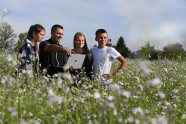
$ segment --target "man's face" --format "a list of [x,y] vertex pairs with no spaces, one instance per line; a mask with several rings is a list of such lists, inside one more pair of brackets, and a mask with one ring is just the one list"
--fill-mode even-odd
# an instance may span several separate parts
[[51,31],[51,39],[52,39],[54,43],[58,44],[62,38],[63,36],[63,29],[59,28],[57,28],[57,30],[55,32]]
[[98,48],[103,48],[107,45],[105,45],[108,40],[107,35],[107,33],[99,33],[97,37],[95,39],[98,43]]

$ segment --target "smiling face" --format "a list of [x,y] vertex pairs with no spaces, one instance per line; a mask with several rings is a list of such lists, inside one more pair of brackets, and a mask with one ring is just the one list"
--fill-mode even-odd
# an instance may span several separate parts
[[63,36],[63,29],[59,28],[57,28],[56,31],[52,32],[54,31],[51,31],[51,39],[52,39],[54,43],[58,44],[62,38]]
[[76,39],[74,39],[75,48],[83,48],[85,43],[85,39],[84,36],[77,36]]
[[46,31],[42,30],[40,32],[36,34],[34,31],[33,35],[33,39],[37,42],[41,42],[44,37],[45,32]]
[[105,45],[108,40],[107,35],[107,33],[99,33],[95,39],[98,43],[98,48],[103,48],[107,45]]

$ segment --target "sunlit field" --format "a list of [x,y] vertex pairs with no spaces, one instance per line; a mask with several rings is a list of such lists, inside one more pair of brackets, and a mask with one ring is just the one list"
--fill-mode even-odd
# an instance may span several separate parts
[[[94,82],[90,81],[85,78],[82,79],[79,86],[71,86],[71,79],[68,73],[62,75],[66,80],[62,80],[56,74],[55,78],[50,78],[37,73],[33,75],[31,71],[26,71],[22,74],[15,75],[17,63],[16,54],[3,54],[1,51],[0,56],[0,123],[21,124],[29,123],[30,124],[37,124],[42,123],[46,124],[53,123],[76,124],[76,123],[83,124],[109,123],[110,124],[118,123],[153,124],[179,123],[183,124],[186,123],[186,79],[186,62],[182,61],[160,60],[155,61],[135,60],[127,59],[128,63],[127,67],[123,71],[112,80],[112,84],[103,86],[101,86],[98,79]],[[119,66],[119,62],[115,60],[112,71],[116,70]]]

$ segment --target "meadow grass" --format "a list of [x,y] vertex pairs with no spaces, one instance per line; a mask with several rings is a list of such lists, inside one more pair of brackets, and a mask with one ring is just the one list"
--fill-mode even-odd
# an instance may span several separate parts
[[[127,59],[128,64],[126,68],[112,80],[112,84],[103,86],[100,83],[97,79],[94,83],[86,78],[81,79],[82,86],[71,86],[70,80],[63,80],[57,76],[54,78],[50,78],[38,73],[33,75],[30,71],[24,72],[24,74],[15,75],[17,63],[16,56],[15,54],[0,53],[0,123],[11,123],[9,124],[18,123],[22,124],[25,123],[42,123],[59,123],[74,124],[78,123],[82,124],[101,123],[108,123],[112,124],[117,123],[129,123],[142,124],[147,123],[151,124],[182,123],[186,123],[186,106],[185,102],[186,94],[186,62],[182,61],[168,60],[149,61],[143,60],[133,60]],[[119,61],[115,61],[112,68],[112,72],[116,70],[119,66]],[[68,74],[65,75],[69,78]]]

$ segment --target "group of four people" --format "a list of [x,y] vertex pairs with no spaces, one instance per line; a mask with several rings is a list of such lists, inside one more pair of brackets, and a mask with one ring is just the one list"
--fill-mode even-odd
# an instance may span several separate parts
[[[46,70],[48,75],[53,76],[53,75],[64,71],[64,65],[65,67],[67,62],[69,55],[71,58],[72,54],[85,54],[86,56],[81,69],[74,70],[72,66],[69,69],[72,75],[73,73],[74,75],[80,73],[83,68],[88,78],[92,79],[92,75],[91,74],[92,70],[92,66],[94,68],[93,72],[94,76],[94,80],[96,76],[101,79],[102,77],[111,79],[111,78],[116,76],[117,74],[118,73],[122,71],[127,64],[127,62],[123,56],[117,51],[112,47],[110,47],[106,46],[106,42],[108,41],[107,32],[103,29],[99,29],[97,30],[95,35],[96,35],[95,39],[98,43],[98,47],[94,47],[89,50],[87,44],[86,39],[83,33],[79,32],[77,32],[74,36],[73,42],[74,46],[74,49],[70,49],[66,48],[59,44],[63,36],[63,28],[62,26],[57,24],[52,27],[51,30],[51,37],[49,40],[41,41],[44,37],[45,32],[45,28],[38,24],[34,24],[36,25],[31,26],[28,32],[27,37],[24,44],[21,47],[19,51],[18,58],[21,58],[19,69],[26,69],[26,66],[31,64],[34,68],[34,70],[36,70],[37,64],[37,59],[39,58],[40,68],[41,71]],[[121,63],[118,69],[112,74],[110,74],[110,72],[112,65],[114,59],[118,59]],[[38,49],[37,42],[41,42],[39,46],[39,51]],[[38,56],[39,53],[39,57]]]

